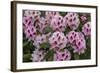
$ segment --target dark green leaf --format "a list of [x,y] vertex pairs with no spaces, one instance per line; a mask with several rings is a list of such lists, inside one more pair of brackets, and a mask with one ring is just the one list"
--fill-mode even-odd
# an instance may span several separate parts
[[79,55],[75,53],[74,55],[74,59],[77,60],[81,59],[80,58]]
[[53,50],[49,50],[46,54],[44,58],[45,59],[48,61],[53,61],[54,53],[54,51]]
[[23,53],[25,54],[32,53],[32,52],[35,48],[32,42],[30,41],[26,41],[28,42],[23,42]]
[[29,41],[23,43],[23,47],[29,44]]
[[80,59],[90,59],[91,57],[91,49],[89,48],[88,47],[85,51],[85,53],[80,55]]
[[23,62],[31,62],[31,54],[24,54],[23,57]]
[[65,29],[64,33],[65,35],[69,33],[71,30],[69,27]]
[[66,49],[68,49],[70,51],[74,50],[73,49],[71,45],[69,44],[67,44],[65,48]]
[[76,30],[77,32],[81,32],[82,30],[83,24],[81,22]]
[[53,32],[52,28],[49,26],[44,29],[44,33],[46,34],[50,32]]
[[60,15],[64,16],[68,13],[65,12],[60,12]]
[[39,44],[41,45],[39,46],[43,49],[50,48],[50,44],[46,42],[46,43]]

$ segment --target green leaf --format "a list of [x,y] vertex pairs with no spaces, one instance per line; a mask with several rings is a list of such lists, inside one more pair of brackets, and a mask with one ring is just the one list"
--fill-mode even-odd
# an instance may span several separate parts
[[49,50],[46,54],[44,58],[45,59],[48,61],[53,61],[54,53],[54,51],[53,50]]
[[73,51],[73,49],[71,45],[69,44],[67,44],[65,48],[66,49],[70,50],[68,51]]
[[88,21],[91,21],[91,17],[88,17]]
[[79,55],[75,53],[74,55],[74,59],[77,60],[81,59],[80,58]]
[[23,47],[29,44],[29,41],[23,43]]
[[49,26],[44,29],[44,33],[46,34],[50,32],[53,32],[52,28]]
[[83,24],[81,22],[76,30],[76,32],[78,32],[82,31]]
[[89,12],[87,15],[88,22],[89,21],[91,21],[91,16]]
[[44,49],[49,48],[50,48],[50,44],[46,42],[47,43],[44,43],[40,44],[40,47]]
[[25,41],[27,42],[23,42],[23,53],[26,54],[32,53],[32,52],[35,48],[32,42],[30,41]]
[[24,54],[23,57],[23,62],[31,62],[31,54]]
[[69,33],[71,30],[69,27],[65,29],[64,33],[65,35]]
[[85,53],[80,55],[80,59],[90,59],[91,57],[91,49],[89,48],[88,47],[85,51]]
[[64,16],[68,13],[65,12],[60,12],[60,15]]
[[91,46],[91,39],[92,38],[88,37],[86,39],[86,44],[87,48],[90,48]]
[[61,52],[64,52],[64,49],[60,49]]

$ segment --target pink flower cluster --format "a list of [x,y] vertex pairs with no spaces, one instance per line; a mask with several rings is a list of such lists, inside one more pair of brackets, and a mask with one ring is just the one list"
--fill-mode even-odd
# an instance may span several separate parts
[[28,38],[30,40],[34,40],[34,38],[35,38],[37,33],[36,30],[36,29],[33,25],[32,17],[25,16],[23,19],[23,29],[26,36],[26,38]]
[[54,60],[57,61],[61,61],[70,60],[71,58],[71,54],[67,49],[63,49],[65,50],[57,51],[56,52],[54,55]]
[[51,44],[51,49],[59,50],[64,48],[66,46],[67,42],[67,40],[65,36],[64,37],[64,33],[57,31],[56,32],[55,31],[49,39],[49,43]]
[[39,21],[36,27],[37,27],[39,32],[43,33],[45,28],[48,26],[48,22],[47,19],[46,19],[43,17],[42,16],[39,20]]
[[64,18],[63,21],[64,19],[64,24],[66,24],[66,26],[73,30],[77,29],[80,23],[79,17],[77,13],[69,12],[71,13],[67,13]]
[[82,28],[82,32],[83,32],[85,36],[90,36],[91,34],[91,25],[90,27],[91,22],[87,22],[87,24],[86,22]]
[[60,15],[56,15],[52,18],[51,23],[50,25],[51,27],[54,31],[64,31],[66,27],[66,26],[63,22],[63,17]]
[[33,51],[32,56],[32,58],[31,58],[33,62],[38,62],[45,61],[44,58],[44,57],[46,53],[42,50],[36,49],[37,50]]
[[35,21],[39,19],[40,18],[41,12],[39,11],[29,10],[25,10],[24,12],[24,16],[31,17],[34,19],[31,21]]
[[69,43],[70,43],[74,50],[73,52],[76,53],[80,54],[85,52],[86,46],[86,42],[84,36],[81,32],[70,31],[66,36],[66,38],[67,38]]
[[37,35],[35,39],[34,38],[34,42],[33,45],[37,48],[39,49],[40,48],[40,44],[47,42],[46,37],[46,35]]
[[24,13],[23,20],[23,29],[26,36],[26,38],[28,38],[30,40],[34,40],[37,34],[38,34],[37,31],[41,32],[42,33],[44,29],[48,26],[48,22],[47,19],[46,19],[42,17],[40,17],[40,13],[41,14],[39,11],[35,11],[29,10],[27,12],[27,9]]
[[59,15],[59,12],[52,11],[48,11],[46,12],[45,13],[45,18],[49,21],[47,22],[51,23],[51,21],[55,15]]

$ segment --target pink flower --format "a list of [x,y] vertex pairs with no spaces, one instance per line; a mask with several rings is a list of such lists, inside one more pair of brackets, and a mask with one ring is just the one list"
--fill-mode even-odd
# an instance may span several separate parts
[[83,15],[83,16],[80,17],[83,22],[85,22],[87,19],[87,17]]
[[85,36],[90,36],[91,34],[91,25],[90,27],[91,23],[92,22],[88,22],[84,24],[82,28],[82,32],[83,32]]
[[32,57],[33,58],[31,58],[33,62],[38,62],[45,61],[44,58],[44,57],[46,53],[42,50],[40,50],[36,48],[34,52],[33,50]]
[[28,38],[30,40],[34,40],[34,37],[35,39],[37,32],[36,34],[36,30],[35,27],[31,26],[28,27],[28,28],[24,30],[24,31],[26,38]]
[[74,52],[74,53],[78,53],[79,55],[85,53],[86,47],[86,41],[84,39],[80,38],[81,39],[78,39],[75,46],[73,44]]
[[34,22],[32,21],[32,17],[25,16],[24,18],[23,16],[23,30],[26,37],[27,38],[30,40],[34,40],[34,39],[36,35],[37,34],[36,29],[33,25]]
[[66,37],[68,40],[68,41],[71,45],[74,50],[73,52],[76,53],[80,54],[85,52],[86,46],[86,42],[83,34],[80,32],[70,31],[72,32],[69,32],[66,36]]
[[39,11],[29,10],[25,10],[24,12],[24,16],[32,17],[34,20],[40,18],[41,12]]
[[68,13],[67,13],[63,20],[64,20],[64,25],[65,23],[67,27],[71,27],[69,28],[73,30],[77,29],[80,23],[79,17],[77,13],[74,13],[70,12]]
[[36,26],[38,23],[40,18],[41,12],[40,11],[28,10],[24,10],[24,17],[31,17],[31,19],[33,23],[32,26],[33,24],[36,28]]
[[36,27],[39,22],[40,18],[40,13],[41,15],[40,11],[26,10],[24,11],[23,22],[23,30],[26,37],[27,38],[30,40],[33,40],[34,42],[34,38],[36,37],[37,32],[37,28]]
[[74,31],[70,31],[67,35],[66,33],[66,37],[69,43],[73,43],[73,41],[76,40],[74,39],[78,37],[78,33]]
[[54,61],[61,61],[70,60],[71,58],[71,54],[67,49],[63,49],[65,50],[57,51],[56,52],[54,55]]
[[59,50],[64,48],[65,47],[67,43],[67,39],[66,38],[62,32],[56,31],[56,33],[55,31],[49,39],[49,42],[51,46],[51,49]]
[[52,11],[48,11],[45,13],[45,17],[48,21],[50,23],[52,19],[55,15],[59,15],[59,12]]
[[66,26],[63,22],[63,17],[59,15],[56,15],[52,18],[50,26],[54,31],[58,30],[56,31],[64,31],[66,27]]
[[23,16],[23,28],[24,30],[28,28],[30,25],[31,27],[34,22],[33,20],[32,22],[32,17],[30,16]]
[[43,17],[41,17],[38,21],[38,22],[35,27],[36,27],[39,32],[43,33],[45,28],[48,26],[48,22],[47,19],[46,19]]
[[47,42],[46,35],[37,35],[35,39],[34,38],[34,43],[33,44],[36,48],[40,49],[40,44]]

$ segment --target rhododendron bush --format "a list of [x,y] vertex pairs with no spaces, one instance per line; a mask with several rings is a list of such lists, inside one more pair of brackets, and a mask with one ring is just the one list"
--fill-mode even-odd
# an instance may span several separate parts
[[85,13],[69,12],[63,12],[49,11],[45,11],[27,10],[23,10],[23,44],[23,62],[36,62],[53,61],[60,61],[75,60],[90,59],[91,57],[91,17],[89,13]]

